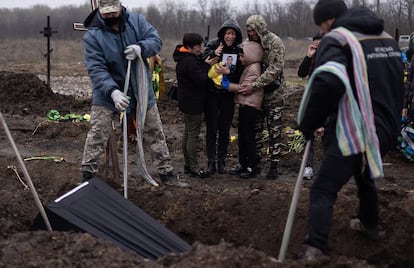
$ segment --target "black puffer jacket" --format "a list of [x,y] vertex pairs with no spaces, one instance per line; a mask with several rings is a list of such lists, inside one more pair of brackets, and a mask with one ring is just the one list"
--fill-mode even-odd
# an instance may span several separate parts
[[[238,54],[239,50],[238,47],[242,42],[242,35],[240,27],[236,20],[232,19],[229,19],[224,22],[220,28],[217,33],[217,37],[209,42],[206,46],[202,54],[202,58],[205,59],[209,56],[214,58],[215,52],[221,42],[224,46],[219,60],[222,61],[222,57],[224,53],[233,54]],[[238,83],[243,69],[241,62],[237,56],[236,68],[227,76],[232,83]],[[224,40],[224,34],[228,28],[234,29],[236,33],[236,38],[234,42],[231,46],[227,46]],[[214,88],[214,84],[211,79],[209,85]]]
[[[367,65],[369,84],[377,134],[379,139],[381,152],[385,152],[396,144],[400,126],[403,92],[403,66],[401,58],[401,53],[395,40],[387,34],[383,33],[383,21],[367,8],[351,8],[334,21],[332,29],[342,26],[355,33],[363,49]],[[322,72],[316,76],[312,85],[310,99],[300,126],[301,131],[309,138],[318,127],[324,126],[324,122],[328,122],[325,127],[335,128],[339,100],[344,95],[345,89],[341,81],[333,74]],[[352,57],[349,45],[340,42],[328,34],[322,40],[318,48],[315,68],[329,61],[334,61],[345,65],[350,77],[351,84],[354,88],[354,73],[352,65]]]
[[188,52],[182,45],[178,45],[173,54],[174,61],[177,62],[176,69],[176,75],[178,82],[178,102],[180,111],[187,114],[201,114],[204,110],[207,90],[208,70],[211,66],[203,61],[202,61],[201,57]]

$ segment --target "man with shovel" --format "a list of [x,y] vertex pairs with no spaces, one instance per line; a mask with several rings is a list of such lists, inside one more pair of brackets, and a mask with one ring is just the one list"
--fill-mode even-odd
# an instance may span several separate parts
[[[98,0],[99,7],[90,13],[84,23],[88,30],[84,36],[85,62],[93,87],[93,95],[91,113],[91,127],[86,139],[81,169],[83,176],[83,181],[87,181],[96,174],[104,156],[105,149],[111,130],[113,120],[118,121],[120,111],[124,111],[129,115],[136,112],[137,102],[141,98],[138,88],[140,82],[148,89],[148,97],[144,131],[145,141],[149,144],[158,161],[158,171],[161,181],[175,180],[169,152],[162,126],[151,81],[151,73],[147,64],[144,65],[146,75],[145,79],[137,79],[136,70],[138,68],[137,57],[146,59],[159,53],[162,42],[156,29],[139,14],[127,11],[121,4],[119,0]],[[126,76],[128,63],[131,62],[131,80]],[[121,92],[127,79],[130,84],[126,92]]]
[[353,177],[358,188],[359,206],[357,217],[350,221],[350,228],[371,239],[376,240],[384,237],[385,233],[380,227],[377,190],[374,179],[383,177],[381,157],[396,145],[401,120],[403,66],[398,45],[390,35],[384,32],[384,22],[368,9],[363,7],[347,9],[343,0],[319,0],[313,11],[314,21],[324,35],[318,49],[315,69],[304,94],[298,116],[300,129],[309,141],[316,130],[323,131],[324,156],[316,179],[310,191],[310,204],[308,224],[308,233],[302,258],[306,260],[317,260],[328,254],[328,238],[332,222],[334,203],[341,188]]

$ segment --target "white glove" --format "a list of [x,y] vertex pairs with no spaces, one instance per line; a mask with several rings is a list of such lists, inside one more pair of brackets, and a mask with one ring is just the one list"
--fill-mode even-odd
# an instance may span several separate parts
[[130,101],[128,99],[120,90],[116,89],[111,93],[111,97],[114,103],[116,108],[121,111],[125,110],[129,105]]
[[141,49],[139,45],[134,45],[136,44],[132,45],[127,46],[127,47],[124,52],[126,60],[131,60],[131,61],[136,59],[137,57],[141,55]]

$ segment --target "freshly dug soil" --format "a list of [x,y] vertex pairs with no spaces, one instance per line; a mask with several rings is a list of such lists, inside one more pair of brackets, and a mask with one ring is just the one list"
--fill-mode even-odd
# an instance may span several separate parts
[[[384,160],[385,178],[378,181],[378,187],[382,224],[388,235],[384,241],[372,242],[351,231],[348,224],[358,207],[356,186],[352,178],[338,195],[330,238],[330,260],[320,263],[305,263],[294,258],[300,252],[306,235],[308,200],[308,194],[312,181],[305,181],[302,188],[288,250],[287,259],[283,264],[277,263],[281,243],[295,183],[302,155],[292,152],[285,154],[280,162],[280,174],[278,180],[270,181],[265,179],[266,165],[261,175],[253,179],[244,180],[227,174],[222,175],[216,174],[207,179],[192,178],[183,172],[183,158],[181,150],[182,117],[175,102],[161,97],[158,103],[173,163],[178,174],[188,185],[184,187],[171,185],[151,186],[140,177],[135,167],[135,145],[131,142],[129,146],[129,182],[128,197],[132,202],[191,245],[191,251],[180,253],[173,253],[157,260],[149,260],[114,246],[111,241],[106,241],[86,233],[65,232],[29,231],[31,225],[38,212],[31,194],[25,185],[23,174],[4,130],[0,129],[0,267],[224,267],[414,267],[414,199],[413,164],[409,162],[397,151],[391,152]],[[26,166],[38,194],[44,206],[75,187],[80,179],[80,165],[84,143],[89,126],[87,122],[59,122],[46,120],[48,110],[55,109],[62,113],[89,114],[90,100],[55,94],[33,74],[27,73],[0,72],[0,109],[23,158],[38,156],[55,156],[64,159],[59,162],[51,160],[35,160],[25,161]],[[285,126],[293,127],[303,88],[299,87],[286,88]],[[122,194],[122,181],[115,181],[109,167],[105,167],[100,174],[103,180]],[[237,164],[237,141],[230,143],[227,167]],[[315,173],[322,156],[320,140],[316,140]],[[200,153],[201,163],[206,163],[203,132],[200,138]],[[157,174],[147,151],[150,172]],[[120,141],[118,154],[121,160],[122,145]],[[237,135],[237,129],[232,128],[232,135]]]

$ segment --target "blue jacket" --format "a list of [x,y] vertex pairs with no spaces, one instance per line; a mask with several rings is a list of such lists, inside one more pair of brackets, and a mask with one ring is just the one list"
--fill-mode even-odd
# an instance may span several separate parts
[[[124,55],[125,48],[129,45],[136,44],[141,47],[141,54],[144,59],[156,55],[161,50],[162,42],[160,37],[157,31],[143,16],[136,13],[128,13],[124,7],[121,14],[120,32],[114,31],[104,23],[97,9],[90,13],[84,23],[88,30],[84,36],[84,50],[85,62],[93,87],[93,93],[92,104],[102,106],[117,112],[111,97],[111,93],[116,89],[123,91],[127,66],[127,61]],[[130,106],[135,110],[136,104],[137,97],[138,99],[136,69],[136,61],[132,62],[130,85],[128,91],[128,96],[132,97]],[[151,82],[151,72],[147,62],[145,61],[147,68],[147,76],[149,88],[148,103],[148,108],[152,107],[156,101]]]

